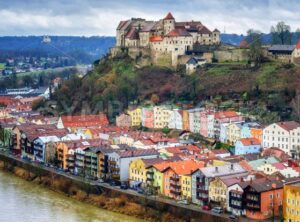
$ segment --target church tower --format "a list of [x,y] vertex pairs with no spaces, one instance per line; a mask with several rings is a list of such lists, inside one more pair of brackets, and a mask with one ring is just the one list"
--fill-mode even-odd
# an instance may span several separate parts
[[163,20],[164,31],[164,35],[168,34],[169,32],[175,28],[175,20],[172,14],[169,12],[165,18]]

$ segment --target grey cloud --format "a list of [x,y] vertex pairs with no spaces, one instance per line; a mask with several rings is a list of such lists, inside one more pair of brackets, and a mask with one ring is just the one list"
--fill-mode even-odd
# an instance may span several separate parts
[[178,20],[200,20],[210,28],[217,28],[221,30],[225,28],[228,33],[244,33],[250,28],[258,29],[264,32],[270,31],[270,26],[275,24],[279,21],[284,21],[292,26],[292,30],[300,27],[298,23],[300,16],[298,12],[300,5],[300,1],[296,0],[287,0],[283,1],[277,0],[209,0],[150,0],[53,0],[32,0],[28,1],[20,0],[12,0],[8,1],[0,1],[0,35],[41,35],[45,34],[64,35],[115,35],[115,28],[120,20],[128,19],[132,17],[144,17],[151,20],[162,18],[167,12],[171,11]]

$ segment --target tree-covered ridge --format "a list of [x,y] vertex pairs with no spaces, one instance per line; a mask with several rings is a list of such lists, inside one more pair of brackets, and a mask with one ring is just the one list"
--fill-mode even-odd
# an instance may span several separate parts
[[9,36],[7,37],[0,37],[0,62],[5,60],[9,57],[14,58],[20,56],[30,56],[42,57],[65,56],[74,58],[78,63],[82,63],[89,64],[98,59],[103,55],[107,53],[109,48],[115,45],[115,37],[88,37],[66,36],[50,36],[51,42],[47,43],[43,42],[43,36],[27,36],[19,37]]

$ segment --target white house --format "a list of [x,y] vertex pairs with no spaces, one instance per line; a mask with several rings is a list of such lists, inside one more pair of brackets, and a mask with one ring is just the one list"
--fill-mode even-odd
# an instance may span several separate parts
[[274,123],[264,128],[263,133],[263,146],[264,148],[277,147],[281,149],[286,153],[290,155],[298,148],[300,147],[300,124],[294,121],[287,121],[289,122],[284,122]]
[[169,129],[177,129],[182,130],[183,128],[183,115],[182,110],[177,109],[173,109],[170,115],[169,123],[168,125]]
[[[118,172],[114,171],[114,174],[118,176],[121,182],[122,181],[127,181],[129,178],[129,168],[130,162],[136,159],[142,158],[145,159],[157,158],[159,154],[156,150],[152,149],[132,149],[134,150],[119,151],[115,151],[111,153],[108,154],[108,159],[110,162],[114,162],[114,169],[118,171]],[[112,168],[111,170],[109,165],[108,168],[109,173],[112,173]]]

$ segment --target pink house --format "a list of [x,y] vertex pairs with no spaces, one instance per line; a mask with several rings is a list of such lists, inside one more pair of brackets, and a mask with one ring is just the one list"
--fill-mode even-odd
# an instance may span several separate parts
[[142,125],[145,127],[150,128],[154,128],[154,116],[153,109],[151,108],[142,108]]
[[200,111],[200,135],[205,136],[203,137],[208,137],[208,113],[210,112],[206,111],[202,111],[201,113]]

